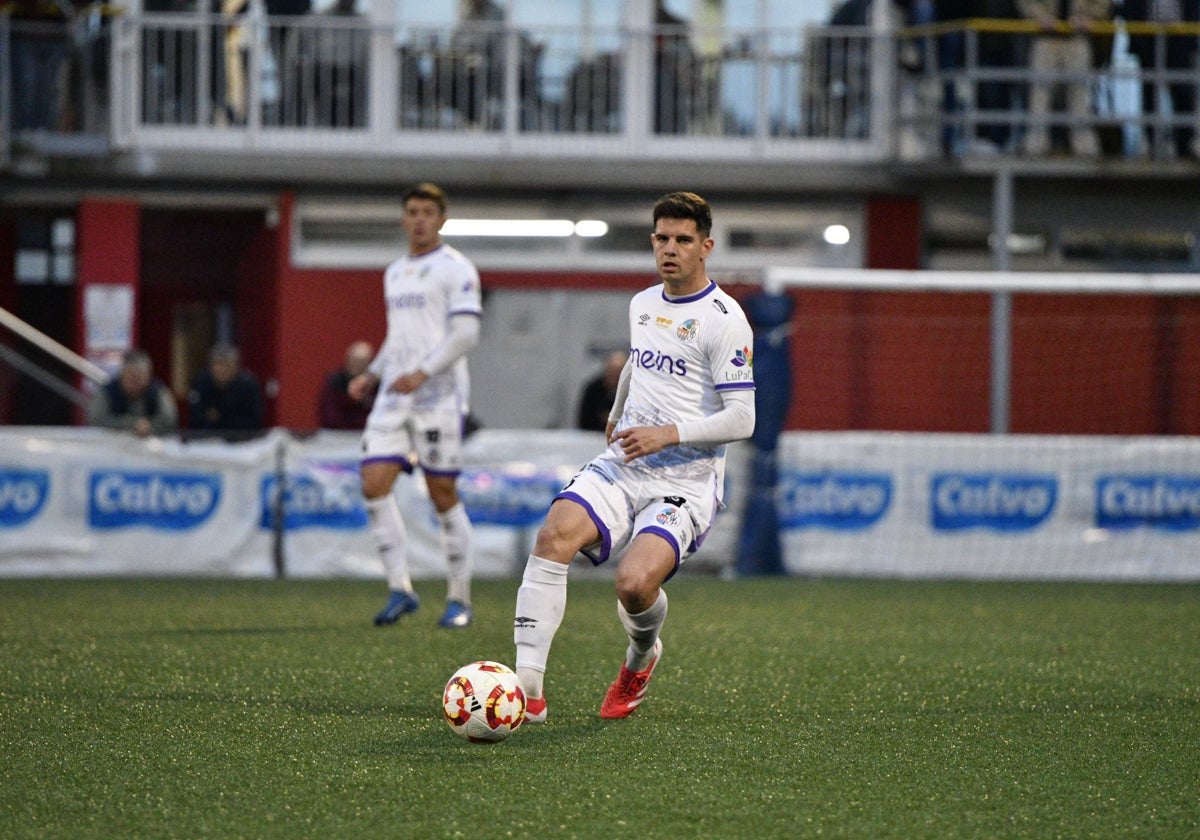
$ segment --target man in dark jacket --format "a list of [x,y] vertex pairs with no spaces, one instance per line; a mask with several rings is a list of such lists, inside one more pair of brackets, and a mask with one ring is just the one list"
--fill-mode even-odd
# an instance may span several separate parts
[[216,433],[228,439],[245,439],[262,430],[264,411],[262,391],[255,376],[241,366],[240,354],[237,348],[228,344],[218,344],[211,349],[208,369],[197,374],[192,383],[189,395],[190,415],[190,429],[201,434]]
[[88,408],[88,421],[93,426],[131,431],[139,437],[156,436],[171,433],[177,430],[178,420],[176,404],[168,388],[154,376],[151,359],[143,350],[133,349],[126,352],[119,370],[109,383],[98,389]]
[[372,388],[363,399],[354,399],[348,392],[349,381],[365,371],[375,356],[372,345],[364,341],[355,341],[347,349],[343,366],[327,376],[318,401],[318,419],[321,428],[362,431],[376,395]]

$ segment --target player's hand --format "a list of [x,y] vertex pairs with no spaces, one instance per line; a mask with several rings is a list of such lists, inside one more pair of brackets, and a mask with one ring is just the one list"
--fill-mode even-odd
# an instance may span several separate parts
[[611,421],[607,421],[605,431],[606,443],[611,444],[614,440],[614,431],[617,425]]
[[419,370],[405,374],[397,378],[387,390],[403,394],[408,394],[414,392],[418,388],[427,380],[428,376],[424,371]]
[[624,460],[627,463],[637,458],[651,455],[679,442],[678,432],[675,424],[663,426],[648,426],[625,428],[615,433],[611,438],[620,444],[625,456]]
[[370,373],[363,373],[352,378],[347,385],[347,393],[354,400],[361,401],[368,395],[370,391],[377,383],[376,377]]

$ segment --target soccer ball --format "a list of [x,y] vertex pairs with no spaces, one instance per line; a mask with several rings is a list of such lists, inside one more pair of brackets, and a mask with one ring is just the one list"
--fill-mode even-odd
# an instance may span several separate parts
[[500,663],[492,661],[476,661],[462,667],[453,674],[445,686],[443,697],[443,711],[445,719],[454,733],[467,740],[474,742],[496,742],[505,740],[524,722],[526,702],[525,696],[514,671]]

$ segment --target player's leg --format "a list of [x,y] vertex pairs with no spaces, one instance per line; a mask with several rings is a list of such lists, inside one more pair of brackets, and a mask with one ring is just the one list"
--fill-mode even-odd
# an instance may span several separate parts
[[471,582],[473,570],[473,528],[465,508],[457,493],[457,474],[437,474],[426,471],[425,476],[426,485],[435,508],[441,528],[447,563],[447,602],[445,611],[439,622],[441,626],[449,628],[464,627],[470,625],[473,615],[471,605]]
[[665,495],[655,498],[638,512],[633,525],[634,537],[618,568],[615,581],[618,598],[618,616],[629,638],[624,661],[614,682],[609,686],[601,705],[600,715],[604,718],[623,718],[633,713],[645,697],[650,680],[662,654],[661,630],[667,614],[667,598],[661,586],[675,573],[681,561],[698,547],[711,522],[711,513],[716,507],[715,485],[707,482],[693,482],[677,486],[659,486],[658,491],[681,492],[686,495]]
[[364,461],[360,468],[361,485],[371,529],[384,570],[389,590],[389,598],[383,609],[375,616],[375,624],[380,626],[392,624],[402,615],[417,609],[418,601],[412,587],[407,556],[407,531],[397,502],[391,490],[403,467],[401,461],[388,459]]
[[601,704],[600,716],[606,718],[623,718],[635,711],[645,697],[652,674],[661,657],[662,649],[660,633],[667,614],[668,600],[662,585],[675,571],[678,561],[676,545],[658,532],[642,531],[634,539],[619,565],[615,580],[618,597],[618,616],[629,640],[624,661],[615,680],[609,687]]
[[473,531],[471,523],[457,492],[457,480],[461,470],[464,419],[458,408],[439,408],[416,411],[412,415],[414,444],[425,478],[425,483],[439,520],[443,549],[447,563],[447,590],[446,607],[438,623],[441,627],[456,628],[468,626],[472,620],[470,584],[473,570]]
[[585,507],[573,500],[559,498],[551,506],[546,520],[537,535],[533,552],[528,558],[517,597],[514,624],[514,639],[516,647],[515,669],[527,698],[527,719],[531,722],[545,721],[544,677],[551,644],[565,612],[569,564],[580,549],[600,539],[599,531]]

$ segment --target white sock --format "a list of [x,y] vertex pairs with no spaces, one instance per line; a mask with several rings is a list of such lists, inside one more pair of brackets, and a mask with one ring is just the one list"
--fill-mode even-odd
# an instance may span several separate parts
[[565,612],[569,566],[530,554],[517,596],[514,626],[514,639],[516,646],[515,669],[523,689],[528,697],[539,698],[543,695],[543,680],[551,644]]
[[442,530],[448,566],[447,587],[447,600],[456,600],[469,605],[471,601],[471,581],[473,569],[473,529],[464,505],[460,502],[453,507],[438,515]]
[[651,607],[639,614],[629,614],[619,600],[617,605],[619,618],[630,640],[627,650],[626,667],[635,672],[645,669],[650,663],[654,646],[667,615],[668,601],[665,591],[660,588],[658,597]]
[[407,591],[411,592],[412,588],[407,559],[407,533],[399,507],[393,495],[389,493],[382,497],[366,500],[366,509],[390,590]]

